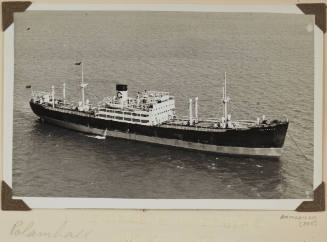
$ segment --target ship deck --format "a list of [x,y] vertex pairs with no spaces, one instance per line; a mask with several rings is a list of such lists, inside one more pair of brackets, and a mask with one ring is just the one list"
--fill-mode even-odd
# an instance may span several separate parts
[[[262,124],[258,125],[255,121],[251,120],[240,120],[232,121],[234,128],[223,128],[217,127],[217,119],[213,118],[201,119],[197,122],[192,125],[189,125],[189,120],[186,118],[179,118],[177,117],[173,119],[160,124],[156,125],[161,127],[188,130],[206,131],[215,132],[224,132],[227,130],[246,130],[255,127],[264,127],[269,125]],[[91,117],[95,117],[94,112],[90,111],[79,111],[74,109],[76,108],[69,104],[65,104],[59,103],[61,104],[55,104],[55,108],[47,104],[38,104],[43,106],[47,109],[53,110],[69,114]]]
[[206,119],[200,120],[192,125],[189,125],[188,122],[190,120],[183,118],[175,118],[175,119],[165,122],[159,126],[163,127],[190,130],[208,131],[215,132],[222,132],[226,130],[236,129],[241,130],[245,130],[250,128],[251,127],[257,126],[255,122],[254,121],[246,120],[233,121],[233,124],[236,126],[232,128],[221,128],[217,127],[217,119],[210,118]]

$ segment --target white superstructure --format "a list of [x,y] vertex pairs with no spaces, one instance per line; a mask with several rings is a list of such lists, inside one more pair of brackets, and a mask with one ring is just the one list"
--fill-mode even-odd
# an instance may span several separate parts
[[104,99],[102,105],[100,105],[94,109],[96,117],[100,118],[105,119],[115,120],[121,122],[133,123],[137,123],[145,125],[155,125],[160,124],[173,119],[175,115],[175,102],[174,97],[167,92],[149,91],[144,91],[138,93],[136,98],[128,97],[127,89],[127,85],[116,84],[116,96],[112,97],[108,97]]

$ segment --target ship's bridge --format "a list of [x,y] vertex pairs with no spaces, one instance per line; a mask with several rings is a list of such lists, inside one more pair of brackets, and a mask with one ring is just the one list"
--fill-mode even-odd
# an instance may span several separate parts
[[142,92],[138,92],[135,98],[128,97],[127,89],[127,85],[117,84],[116,88],[117,94],[113,97],[106,97],[103,101],[98,107],[95,112],[96,116],[100,118],[116,120],[122,122],[135,123],[139,123],[145,125],[156,125],[170,120],[174,118],[175,114],[175,102],[174,97],[167,92],[151,91],[146,90]]

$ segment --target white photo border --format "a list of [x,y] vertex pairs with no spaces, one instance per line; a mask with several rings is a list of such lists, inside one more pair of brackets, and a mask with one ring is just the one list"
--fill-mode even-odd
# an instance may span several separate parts
[[[14,199],[21,199],[31,208],[108,208],[131,209],[224,209],[269,210],[294,210],[304,201],[313,201],[313,199],[131,199],[109,198],[73,198],[51,197],[14,197]],[[26,11],[167,11],[190,12],[232,12],[275,13],[304,14],[297,6],[281,6],[265,5],[261,6],[241,5],[195,5],[181,4],[175,5],[157,4],[153,5],[145,4],[42,4],[32,3]],[[3,92],[4,98],[3,112],[4,116],[3,133],[3,180],[12,188],[12,155],[13,133],[13,104],[14,82],[14,22],[4,31],[4,88]],[[317,188],[322,182],[322,151],[323,95],[323,32],[315,24],[314,31],[314,163],[313,190]]]

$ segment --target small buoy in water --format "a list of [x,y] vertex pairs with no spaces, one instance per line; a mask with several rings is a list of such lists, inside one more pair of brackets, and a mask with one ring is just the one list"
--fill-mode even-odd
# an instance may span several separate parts
[[27,30],[30,30],[30,27],[28,27]]
[[31,85],[26,85],[26,88],[31,88]]

